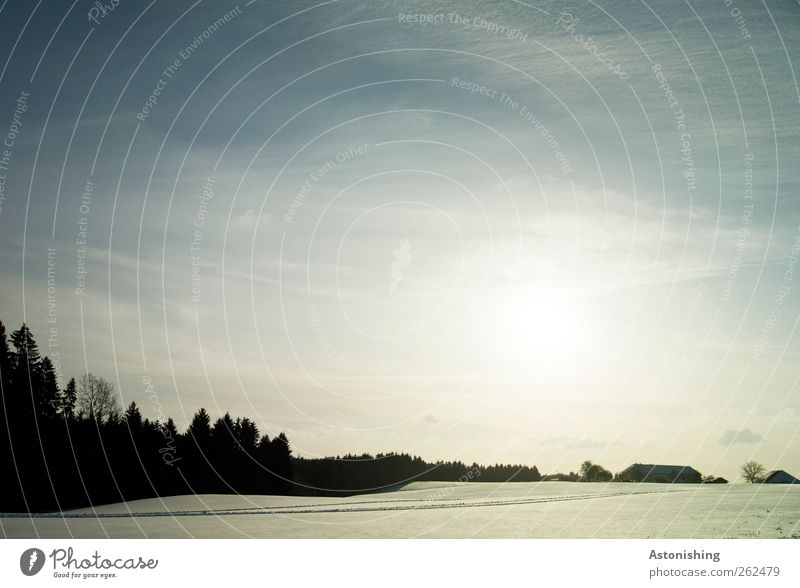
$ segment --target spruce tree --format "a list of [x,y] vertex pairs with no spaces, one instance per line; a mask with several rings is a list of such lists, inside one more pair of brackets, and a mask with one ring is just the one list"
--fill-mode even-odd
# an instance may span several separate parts
[[11,355],[11,370],[12,390],[6,394],[14,408],[13,412],[23,417],[32,415],[34,405],[34,391],[39,388],[41,381],[41,357],[36,343],[27,325],[23,323],[19,329],[11,334],[11,341],[15,350]]
[[233,450],[236,445],[236,440],[234,434],[235,424],[229,413],[226,412],[224,416],[216,420],[211,431],[211,435],[212,443],[216,450],[222,454],[225,454]]
[[5,415],[8,414],[7,409],[7,405],[11,399],[11,355],[6,334],[6,328],[2,321],[0,321],[0,416],[4,425],[5,421]]
[[162,433],[163,431],[164,436],[170,439],[177,439],[178,435],[178,431],[173,419],[170,416],[165,423],[161,425]]
[[59,411],[65,418],[70,419],[74,417],[74,411],[77,399],[77,386],[74,378],[70,378],[66,388],[63,389],[60,395],[60,409]]
[[60,403],[59,398],[59,392],[56,371],[51,361],[48,357],[44,357],[41,362],[40,369],[39,386],[33,390],[34,401],[36,410],[38,416],[50,419],[55,416]]
[[2,321],[0,321],[0,382],[4,388],[11,377],[10,368],[11,354],[6,334],[6,328]]
[[134,400],[129,406],[124,415],[124,419],[128,426],[133,431],[137,431],[142,429],[143,425],[143,418]]
[[237,418],[234,424],[234,434],[239,448],[251,454],[255,451],[259,438],[259,432],[257,427],[253,421],[246,417],[244,418]]
[[187,430],[187,436],[195,442],[200,449],[206,449],[210,440],[211,435],[210,418],[208,414],[204,408],[200,408],[195,414]]
[[11,334],[11,340],[16,350],[15,367],[20,370],[31,371],[37,367],[41,359],[38,347],[31,332],[24,322],[19,329]]

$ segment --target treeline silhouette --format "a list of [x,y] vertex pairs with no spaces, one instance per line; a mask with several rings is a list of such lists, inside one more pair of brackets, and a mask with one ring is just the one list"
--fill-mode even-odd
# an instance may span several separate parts
[[185,433],[179,433],[172,418],[162,422],[145,419],[134,401],[123,413],[111,384],[91,373],[70,381],[59,390],[54,364],[46,357],[42,357],[32,333],[25,324],[7,337],[5,325],[0,320],[0,422],[5,430],[0,436],[0,477],[3,481],[3,496],[0,511],[17,512],[54,510],[159,496],[193,493],[288,493],[291,489],[291,449],[284,433],[272,438],[261,434],[249,418],[233,418],[227,414],[213,422],[205,409],[198,410]]
[[472,482],[537,481],[542,479],[536,467],[501,465],[467,465],[459,461],[429,463],[406,454],[383,454],[306,459],[293,457],[289,441],[283,432],[273,438],[260,433],[255,423],[247,418],[232,418],[228,413],[213,421],[204,408],[197,410],[185,432],[180,433],[171,417],[164,422],[144,418],[134,401],[123,412],[111,383],[90,373],[69,381],[60,389],[54,362],[41,355],[32,333],[25,324],[9,335],[0,320],[0,422],[5,431],[0,434],[0,478],[4,482],[0,512],[41,512],[160,496],[202,493],[337,495],[383,489],[410,481],[453,481]]
[[373,455],[368,454],[339,456],[316,459],[293,458],[294,481],[318,494],[340,494],[383,490],[412,481],[481,482],[524,482],[541,481],[541,476],[537,468],[520,465],[467,465],[460,461],[440,461],[429,463],[418,457],[405,454],[390,453]]

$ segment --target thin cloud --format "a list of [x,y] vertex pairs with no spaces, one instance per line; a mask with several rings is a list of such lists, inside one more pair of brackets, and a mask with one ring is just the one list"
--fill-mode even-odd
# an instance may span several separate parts
[[730,447],[736,444],[754,445],[763,442],[764,438],[759,434],[752,431],[748,428],[746,428],[739,431],[727,429],[720,440],[720,444],[726,447]]

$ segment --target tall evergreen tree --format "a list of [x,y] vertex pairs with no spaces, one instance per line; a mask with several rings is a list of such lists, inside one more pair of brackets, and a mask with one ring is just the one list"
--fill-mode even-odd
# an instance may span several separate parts
[[187,436],[194,441],[199,448],[203,449],[207,449],[211,436],[210,416],[204,408],[200,408],[195,414],[187,430]]
[[27,326],[24,322],[19,329],[11,334],[11,341],[16,351],[11,355],[11,371],[12,389],[7,396],[15,408],[11,411],[21,417],[30,416],[34,408],[34,392],[39,389],[41,382],[41,357],[35,339]]
[[24,322],[19,329],[11,334],[11,340],[16,352],[16,357],[14,360],[15,368],[27,371],[33,371],[39,364],[41,357],[36,343],[30,330]]
[[6,334],[6,328],[2,321],[0,321],[0,392],[3,392],[0,396],[0,419],[0,425],[5,426],[5,422],[6,406],[11,397],[11,390],[10,386],[11,380],[11,355]]
[[66,386],[62,391],[60,395],[60,407],[59,412],[68,419],[71,419],[74,415],[74,411],[77,399],[77,386],[74,378],[70,378]]
[[134,400],[129,406],[124,415],[124,419],[131,431],[140,431],[143,427],[143,419],[138,407]]
[[2,384],[4,387],[11,377],[10,368],[11,355],[6,333],[6,327],[0,319],[0,379],[2,380]]
[[211,431],[212,444],[217,451],[224,454],[232,451],[236,445],[236,440],[234,434],[235,424],[229,413],[226,412],[224,416],[216,420]]
[[52,418],[56,415],[59,405],[59,391],[56,372],[52,362],[48,357],[44,357],[41,362],[40,367],[41,375],[39,379],[39,387],[33,391],[36,410],[38,415],[45,418]]
[[239,448],[251,454],[255,451],[259,438],[259,432],[257,426],[248,417],[243,418],[237,418],[234,424],[234,434]]
[[291,479],[292,471],[291,448],[288,439],[285,434],[281,432],[277,437],[273,438],[271,445],[272,469],[273,473],[282,478],[283,486],[284,490],[288,488],[288,481]]
[[161,429],[165,437],[169,439],[177,439],[178,435],[178,431],[173,419],[169,417],[166,422],[161,425]]

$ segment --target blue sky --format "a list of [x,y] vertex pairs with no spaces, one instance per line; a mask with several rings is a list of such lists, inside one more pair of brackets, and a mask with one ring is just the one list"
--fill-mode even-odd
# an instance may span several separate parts
[[[12,328],[25,319],[67,377],[90,370],[113,381],[125,404],[135,399],[149,416],[170,415],[183,423],[199,407],[251,416],[270,435],[285,429],[298,453],[308,455],[401,449],[436,458],[535,463],[544,471],[575,469],[587,457],[618,471],[633,461],[689,463],[700,470],[735,478],[737,465],[752,457],[772,466],[800,472],[797,327],[800,290],[793,272],[798,250],[798,86],[794,71],[800,23],[797,4],[656,3],[388,2],[155,2],[145,6],[124,1],[90,22],[91,3],[6,2],[1,13],[0,133],[6,137],[21,92],[30,93],[11,152],[0,212],[0,317]],[[80,222],[86,226],[86,287],[77,295]],[[53,259],[55,292],[48,308],[48,259]],[[149,397],[142,377],[151,377],[158,397]],[[47,346],[51,325],[58,346]],[[91,203],[81,199],[91,181]]]

